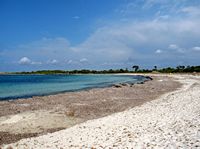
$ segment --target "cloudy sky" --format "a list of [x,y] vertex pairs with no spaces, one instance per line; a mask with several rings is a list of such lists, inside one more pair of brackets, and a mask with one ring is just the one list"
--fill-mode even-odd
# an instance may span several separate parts
[[138,65],[142,68],[151,68],[155,65],[162,67],[182,65],[200,65],[200,0],[0,0],[0,71],[26,71],[44,69],[98,69],[121,68],[131,68],[132,65]]

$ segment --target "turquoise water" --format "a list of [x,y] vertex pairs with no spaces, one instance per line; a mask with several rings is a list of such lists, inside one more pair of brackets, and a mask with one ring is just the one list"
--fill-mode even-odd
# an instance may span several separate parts
[[122,83],[127,82],[131,83],[140,82],[147,79],[141,76],[136,76],[114,75],[0,75],[0,100],[14,99],[21,98],[25,98],[35,96],[47,95],[52,94],[69,91],[74,91],[87,89],[92,88],[108,87],[116,83]]

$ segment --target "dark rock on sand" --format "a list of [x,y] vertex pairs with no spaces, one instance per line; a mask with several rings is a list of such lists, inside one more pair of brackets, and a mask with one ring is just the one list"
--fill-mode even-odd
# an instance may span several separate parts
[[144,82],[138,82],[135,84],[144,84]]
[[120,85],[125,86],[129,86],[129,84],[127,83],[120,83]]
[[120,84],[114,84],[113,87],[117,88],[121,88],[123,86]]
[[145,78],[149,80],[153,80],[153,78],[149,76],[145,76]]

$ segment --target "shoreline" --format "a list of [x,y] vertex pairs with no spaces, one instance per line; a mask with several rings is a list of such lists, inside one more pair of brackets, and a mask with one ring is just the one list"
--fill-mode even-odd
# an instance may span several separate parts
[[52,148],[125,148],[123,147],[132,148],[148,148],[146,149],[155,148],[200,148],[200,129],[199,131],[200,121],[199,117],[200,111],[200,96],[199,92],[200,88],[200,76],[172,76],[183,84],[182,87],[175,91],[164,94],[155,100],[147,102],[140,106],[135,107],[122,112],[116,113],[102,118],[91,120],[73,127],[50,134],[30,139],[24,139],[16,143],[11,144],[7,146],[1,146],[4,148],[8,147],[15,148],[45,148],[43,149]]
[[85,91],[73,92],[39,97],[35,97],[28,99],[22,99],[10,101],[4,101],[0,102],[0,138],[1,144],[5,144],[15,142],[23,138],[39,136],[50,132],[54,132],[58,130],[68,128],[86,121],[103,117],[107,116],[111,114],[124,111],[143,104],[152,100],[156,99],[163,94],[170,92],[182,86],[172,78],[163,76],[153,76],[153,81],[148,81],[143,84],[136,84],[132,87],[128,86],[123,86],[119,88],[110,87],[97,89],[92,89]]
[[[25,99],[30,99],[36,97],[42,97],[46,96],[57,95],[62,94],[75,92],[86,91],[93,89],[99,89],[112,87],[116,85],[117,84],[121,84],[119,85],[126,84],[136,84],[139,82],[124,82],[122,83],[116,83],[108,85],[103,86],[99,86],[87,87],[79,89],[74,89],[61,91],[57,91],[49,93],[40,94],[36,94],[21,96],[14,96],[10,97],[0,98],[0,102],[5,101],[9,101]],[[138,76],[145,77],[143,78],[147,80],[145,80],[141,81],[144,83],[146,81],[152,80],[152,78],[146,75],[137,75],[127,74],[123,73],[125,74],[69,74],[72,75],[116,75],[121,76],[119,75],[124,76]],[[21,74],[24,75],[45,75],[43,74]],[[60,75],[60,74],[50,74],[53,75]],[[13,74],[16,75],[22,75],[20,74]],[[64,74],[61,74],[61,76],[62,75]]]

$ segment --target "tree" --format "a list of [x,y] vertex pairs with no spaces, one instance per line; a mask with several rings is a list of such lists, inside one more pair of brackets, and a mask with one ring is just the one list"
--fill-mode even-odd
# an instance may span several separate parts
[[135,72],[137,72],[139,68],[139,66],[135,65],[131,67],[133,68]]
[[183,72],[185,68],[185,66],[182,66],[180,65],[176,67],[176,71],[179,72]]
[[156,71],[157,70],[157,66],[154,66],[154,70]]
[[185,69],[185,66],[179,66],[175,67],[179,70],[181,69],[181,70]]

